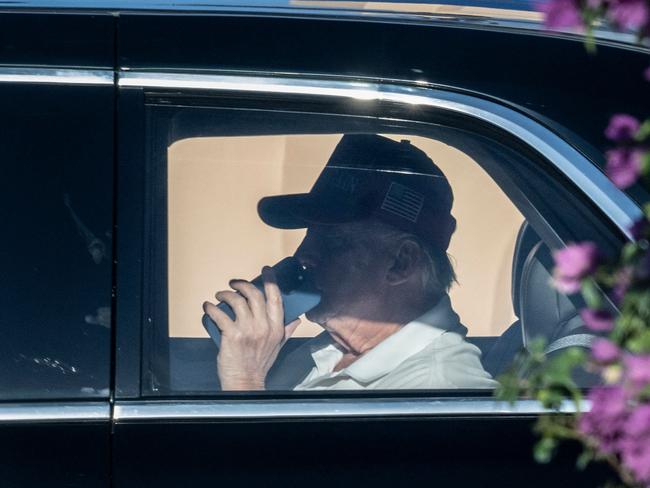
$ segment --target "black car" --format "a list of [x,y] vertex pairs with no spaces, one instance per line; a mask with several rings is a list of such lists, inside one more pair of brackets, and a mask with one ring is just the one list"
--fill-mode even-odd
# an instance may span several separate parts
[[545,410],[527,398],[510,405],[493,400],[491,388],[470,389],[460,380],[439,388],[296,389],[308,370],[297,354],[321,329],[304,322],[282,349],[264,391],[224,391],[216,369],[217,348],[202,326],[202,304],[233,277],[248,278],[295,251],[305,231],[272,229],[262,223],[255,209],[262,196],[309,191],[343,134],[373,134],[414,145],[443,170],[453,189],[457,228],[449,247],[458,280],[449,293],[487,377],[497,377],[536,336],[545,338],[549,355],[572,346],[587,347],[592,338],[579,317],[580,299],[562,296],[551,287],[552,251],[572,241],[591,240],[613,256],[631,237],[629,230],[647,196],[639,187],[620,192],[603,174],[604,128],[613,112],[648,114],[650,106],[641,74],[649,53],[624,34],[596,31],[596,56],[586,51],[580,35],[545,32],[532,5],[484,1],[445,5],[303,0],[216,4],[190,1],[0,1],[1,186],[0,303],[0,485],[8,487],[43,486],[553,486],[595,486],[605,473],[597,468],[578,473],[570,445],[551,465],[536,465],[532,458],[533,420]]

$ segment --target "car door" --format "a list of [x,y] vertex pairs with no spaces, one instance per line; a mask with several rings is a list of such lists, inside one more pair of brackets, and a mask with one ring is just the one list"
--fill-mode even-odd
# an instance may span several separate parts
[[[470,280],[493,243],[498,252],[510,252],[497,268],[483,268],[475,293],[464,301],[468,315],[478,308],[479,294],[501,290],[499,296],[514,308],[512,322],[503,318],[496,330],[484,329],[466,339],[482,350],[484,364],[507,330],[524,345],[530,331],[522,330],[523,311],[512,305],[521,290],[542,290],[533,280],[519,281],[524,271],[513,264],[520,250],[529,262],[546,262],[539,254],[575,239],[593,239],[609,250],[617,250],[628,237],[626,228],[640,212],[631,199],[614,188],[596,166],[559,135],[530,116],[482,94],[381,78],[389,72],[402,73],[408,68],[395,53],[421,51],[421,42],[409,45],[409,26],[379,22],[286,18],[257,15],[124,15],[120,15],[119,96],[117,335],[113,473],[117,486],[160,485],[292,486],[464,484],[491,486],[500,483],[545,486],[559,479],[577,486],[589,486],[602,477],[602,470],[576,473],[571,449],[561,452],[559,461],[548,467],[533,462],[531,425],[542,410],[536,402],[523,399],[511,406],[493,401],[491,391],[456,388],[429,390],[295,391],[286,384],[260,392],[221,392],[215,369],[216,349],[199,325],[203,288],[198,293],[197,281],[209,282],[226,266],[244,274],[259,257],[236,253],[243,249],[290,251],[297,242],[246,231],[260,182],[283,193],[308,181],[322,168],[333,142],[346,133],[383,134],[444,151],[458,150],[468,172],[446,168],[458,178],[456,187],[469,199],[486,192],[463,214],[476,223],[465,230],[475,238],[461,242],[456,249],[477,260],[467,273]],[[465,81],[450,68],[451,52],[424,67],[465,86]],[[448,36],[464,43],[463,32],[415,26],[431,45]],[[523,223],[534,230],[536,242],[526,251],[516,235]],[[539,332],[549,340],[557,337],[557,323],[547,322]],[[506,42],[501,33],[472,32],[492,42]],[[295,338],[283,355],[287,362],[303,341]],[[336,56],[359,40],[346,63]],[[470,233],[483,223],[490,222],[479,235]],[[488,197],[488,186],[495,191],[494,207]],[[277,156],[284,174],[270,163]],[[265,42],[252,44],[252,32]],[[544,98],[532,89],[526,95]],[[514,269],[512,283],[504,278]]]
[[0,84],[2,167],[0,216],[4,230],[0,248],[2,352],[0,358],[0,477],[4,486],[109,486],[110,430],[112,243],[113,224],[113,22],[109,15],[70,15],[18,10],[1,12],[2,30]]

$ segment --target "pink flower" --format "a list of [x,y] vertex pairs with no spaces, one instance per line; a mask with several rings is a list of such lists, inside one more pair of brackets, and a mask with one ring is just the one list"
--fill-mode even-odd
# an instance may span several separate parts
[[574,293],[580,290],[581,280],[593,272],[598,264],[598,251],[596,245],[591,242],[583,242],[585,243],[573,244],[568,246],[563,249],[554,251],[553,255],[555,262],[555,268],[553,273],[555,285],[558,290],[564,293]]
[[564,28],[579,28],[583,26],[582,16],[577,1],[571,0],[550,0],[540,4],[540,10],[545,14],[544,19],[545,27],[550,30],[556,30]]
[[[645,435],[650,435],[650,404],[641,404],[632,411],[625,425],[625,430],[628,436],[633,437],[639,437]],[[650,443],[650,436],[648,440]]]
[[614,453],[618,450],[618,446],[623,432],[623,428],[628,416],[627,407],[627,396],[622,386],[596,386],[591,389],[588,395],[591,405],[590,411],[582,414],[578,423],[578,430],[584,434],[593,438],[597,441],[600,449],[607,453]]
[[637,480],[644,482],[650,481],[650,404],[641,404],[632,411],[625,423],[624,427],[625,437],[620,444],[621,458],[623,463],[633,474]]
[[650,384],[650,355],[638,355],[626,354],[623,360],[625,365],[627,379],[634,388],[640,389]]
[[640,128],[640,122],[635,117],[625,114],[615,114],[610,120],[605,132],[606,137],[612,141],[623,142],[632,140]]
[[613,0],[610,5],[610,15],[613,21],[621,28],[633,30],[641,29],[647,26],[650,19],[650,9],[645,0]]
[[614,361],[618,358],[620,351],[616,344],[606,339],[599,338],[593,341],[591,348],[591,355],[594,360],[600,363],[610,363]]
[[624,389],[620,386],[596,386],[591,389],[588,395],[589,400],[593,403],[590,412],[609,418],[621,416],[626,414],[627,404],[627,397]]
[[611,313],[605,310],[601,310],[583,309],[579,314],[589,329],[599,332],[604,331],[611,331],[614,326],[614,318]]
[[642,153],[639,149],[618,148],[606,152],[607,157],[606,172],[608,176],[617,187],[621,189],[627,188],[635,183],[639,178],[641,171],[641,161]]
[[581,288],[581,281],[578,279],[570,278],[563,276],[558,275],[554,277],[553,282],[554,287],[559,291],[564,294],[573,294],[579,292]]
[[641,404],[633,408],[634,403],[630,403],[629,392],[622,386],[597,386],[591,389],[588,397],[591,402],[591,409],[580,416],[578,423],[578,430],[596,441],[600,450],[607,454],[613,454],[619,456],[624,467],[628,469],[638,482],[644,486],[650,484],[650,404]]
[[621,454],[621,459],[624,466],[630,470],[630,471],[637,480],[644,484],[650,482],[650,442],[647,431],[645,439],[631,439],[627,438],[620,442]]

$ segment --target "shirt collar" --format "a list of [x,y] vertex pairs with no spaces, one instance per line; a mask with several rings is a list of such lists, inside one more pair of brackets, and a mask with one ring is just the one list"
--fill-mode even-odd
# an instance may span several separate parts
[[[407,324],[373,348],[349,366],[338,373],[347,375],[361,383],[369,383],[389,373],[405,360],[423,349],[444,332],[452,330],[464,336],[466,332],[466,328],[460,324],[458,315],[453,311],[448,295],[444,295],[434,307],[417,319]],[[331,341],[324,347],[314,347],[312,356],[317,368],[320,373],[327,371],[331,372],[343,354]]]

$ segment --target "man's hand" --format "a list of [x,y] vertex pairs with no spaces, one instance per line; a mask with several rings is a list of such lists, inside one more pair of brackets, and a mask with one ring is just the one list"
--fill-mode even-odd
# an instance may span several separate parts
[[217,360],[219,378],[223,390],[264,390],[266,375],[275,361],[281,348],[300,323],[299,319],[285,327],[283,321],[284,314],[281,295],[273,270],[266,266],[262,271],[264,286],[264,294],[249,282],[244,280],[232,280],[229,285],[239,293],[230,290],[217,292],[215,296],[219,301],[227,303],[233,310],[236,316],[234,321],[214,305],[208,302],[203,303],[203,310],[215,322],[221,333],[221,344]]

